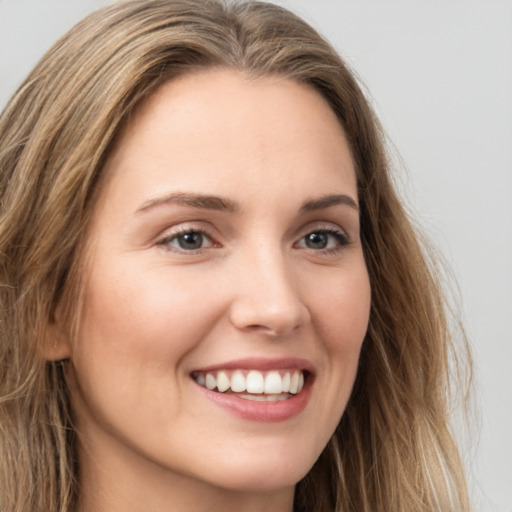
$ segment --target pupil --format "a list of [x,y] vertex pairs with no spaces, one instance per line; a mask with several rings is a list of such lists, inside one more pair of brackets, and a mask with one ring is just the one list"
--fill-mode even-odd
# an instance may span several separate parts
[[310,248],[319,249],[326,248],[328,241],[328,236],[324,233],[312,233],[307,236],[306,241],[306,245]]
[[197,249],[201,248],[203,241],[203,237],[201,233],[193,232],[189,233],[186,233],[180,236],[178,240],[179,242],[179,246],[183,249]]

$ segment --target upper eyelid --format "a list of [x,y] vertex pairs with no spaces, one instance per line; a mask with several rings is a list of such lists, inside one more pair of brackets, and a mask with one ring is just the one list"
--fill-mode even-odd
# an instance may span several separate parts
[[[188,233],[195,232],[200,233],[208,240],[213,248],[218,243],[215,236],[209,230],[202,227],[191,225],[193,224],[183,223],[186,224],[182,227],[178,226],[166,230],[155,238],[155,245],[162,246],[180,236]],[[198,249],[198,251],[210,248],[209,246],[204,248]]]
[[[210,222],[203,220],[193,220],[181,222],[174,226],[168,227],[155,237],[155,241],[157,244],[189,232],[200,232],[215,243],[221,236],[216,228],[212,226]],[[294,230],[295,234],[291,235],[295,243],[301,239],[309,233],[316,231],[329,231],[338,232],[351,240],[352,238],[347,230],[338,223],[331,220],[321,220],[319,219],[308,222],[298,229]]]
[[204,225],[209,224],[204,221],[192,221],[188,222],[181,222],[173,226],[170,226],[163,230],[161,232],[156,238],[158,239],[174,237],[184,233],[193,232],[200,232],[210,237],[214,237],[213,233],[212,235],[213,228]]
[[298,238],[296,243],[301,242],[308,234],[317,233],[326,233],[336,238],[343,239],[342,245],[348,245],[352,242],[351,238],[346,231],[338,228],[329,228],[323,227],[325,228],[310,229],[306,231],[303,235]]
[[334,222],[329,220],[316,220],[308,223],[296,231],[296,236],[303,236],[309,233],[316,231],[321,231],[330,230],[339,232],[349,238],[349,234],[348,230],[343,227],[338,222]]
[[318,254],[336,251],[352,245],[356,239],[358,235],[354,234],[350,229],[346,229],[339,221],[327,219],[318,219],[307,223],[298,232],[295,239],[294,245],[298,245],[308,234],[316,232],[326,232],[338,240],[338,248],[323,249],[318,249],[314,251]]

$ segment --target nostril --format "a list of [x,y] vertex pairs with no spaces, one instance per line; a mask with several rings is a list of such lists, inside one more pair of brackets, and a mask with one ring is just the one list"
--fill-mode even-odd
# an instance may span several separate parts
[[295,332],[308,322],[310,321],[310,315],[306,306],[299,299],[295,298],[293,303],[283,304],[280,305],[268,298],[258,304],[256,301],[247,299],[239,299],[232,305],[230,316],[232,324],[239,329],[245,332],[266,335],[270,337],[280,337],[287,336]]

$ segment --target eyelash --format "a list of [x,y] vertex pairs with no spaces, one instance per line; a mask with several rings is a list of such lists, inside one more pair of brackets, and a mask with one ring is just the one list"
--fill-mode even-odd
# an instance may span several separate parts
[[327,255],[336,253],[340,251],[350,245],[350,241],[347,235],[343,231],[333,228],[320,228],[318,229],[314,229],[310,231],[300,238],[300,242],[304,240],[309,236],[313,234],[318,234],[327,235],[333,237],[336,241],[336,246],[334,247],[315,250],[315,252],[320,252]]
[[[182,247],[175,247],[171,246],[171,242],[178,241],[182,237],[189,235],[196,234],[200,235],[202,240],[208,239],[212,247],[219,246],[205,230],[200,228],[196,229],[186,227],[167,236],[157,242],[157,245],[165,247],[168,250],[172,250],[183,253],[192,254],[197,254],[211,247],[201,247],[189,250]],[[315,234],[332,236],[336,241],[336,247],[315,249],[309,248],[315,252],[328,255],[336,253],[350,245],[350,239],[343,231],[332,228],[320,228],[309,231],[299,239],[295,246],[300,242],[305,241],[306,237]],[[300,248],[308,249],[308,247],[302,247]]]
[[157,242],[157,246],[158,245],[164,246],[167,250],[173,250],[177,252],[181,252],[191,254],[195,254],[201,252],[207,248],[201,247],[197,249],[189,250],[183,248],[175,247],[171,247],[171,242],[178,241],[180,237],[183,237],[190,234],[200,234],[203,240],[205,238],[211,241],[212,246],[219,245],[214,242],[212,237],[203,229],[199,228],[198,229],[186,227],[177,231],[166,236],[162,239]]

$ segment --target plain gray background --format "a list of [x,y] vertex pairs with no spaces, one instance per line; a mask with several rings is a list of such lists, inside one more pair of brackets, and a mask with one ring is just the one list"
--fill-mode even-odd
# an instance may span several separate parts
[[[462,302],[462,313],[473,348],[476,365],[475,400],[479,419],[473,420],[472,436],[460,435],[477,509],[483,512],[512,512],[512,92],[512,3],[507,0],[429,0],[280,0],[283,4],[300,13],[327,36],[357,72],[369,90],[374,105],[394,145],[402,189],[419,222],[447,259],[458,281]],[[91,10],[108,2],[100,0],[0,0],[0,109],[38,59],[60,35]]]

